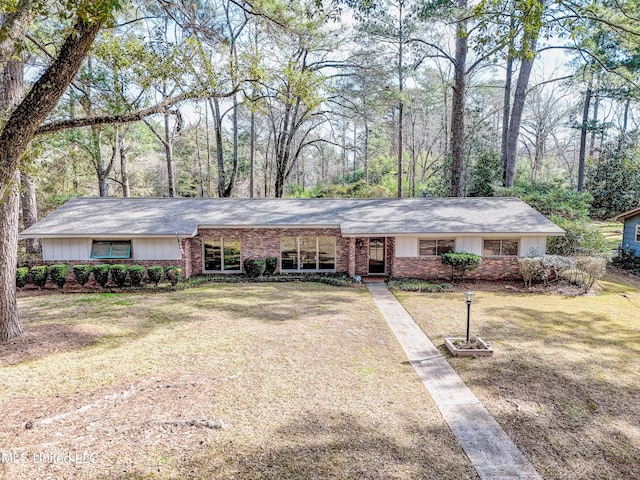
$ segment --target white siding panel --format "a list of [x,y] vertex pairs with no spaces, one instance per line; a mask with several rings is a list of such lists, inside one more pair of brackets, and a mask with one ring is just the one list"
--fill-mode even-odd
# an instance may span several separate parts
[[139,239],[134,239],[132,245],[133,259],[140,260],[181,260],[181,253],[176,238],[141,238]]
[[91,240],[86,239],[42,239],[42,252],[44,261],[64,261],[89,260]]
[[529,251],[536,250],[539,255],[545,255],[546,251],[546,237],[542,236],[543,237],[522,237],[520,240],[520,249],[519,256],[525,256],[531,252]]
[[396,241],[395,252],[396,257],[418,257],[418,237],[396,237]]
[[482,251],[483,241],[482,237],[456,237],[455,252],[464,252],[482,255]]

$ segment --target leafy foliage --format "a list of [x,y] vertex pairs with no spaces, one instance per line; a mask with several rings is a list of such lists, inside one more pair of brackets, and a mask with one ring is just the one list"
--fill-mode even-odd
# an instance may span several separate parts
[[151,266],[147,268],[147,272],[149,280],[152,284],[157,287],[163,276],[164,271],[163,267],[158,265],[159,266]]
[[102,287],[104,287],[107,285],[109,277],[110,265],[106,264],[99,264],[94,266],[92,270],[96,283]]
[[72,268],[73,273],[76,280],[81,286],[85,285],[89,279],[90,275],[93,270],[93,266],[89,265],[74,265]]
[[266,266],[266,260],[250,259],[244,259],[244,268],[245,272],[248,277],[254,278],[262,276],[265,272]]
[[449,283],[439,284],[433,284],[421,279],[414,279],[409,278],[405,279],[394,279],[387,282],[389,288],[402,291],[419,292],[439,292],[452,291],[452,287]]
[[452,281],[459,280],[464,277],[465,272],[476,270],[482,261],[482,257],[473,253],[463,252],[450,252],[441,255],[441,260],[444,265],[450,266],[452,271],[451,278]]
[[277,257],[270,257],[266,259],[265,268],[265,274],[268,275],[274,275],[278,265],[278,261]]
[[110,266],[110,270],[112,279],[117,286],[121,288],[125,285],[127,277],[127,266],[122,264],[115,264]]
[[576,192],[565,188],[560,180],[548,183],[535,183],[521,182],[517,183],[511,188],[506,188],[502,187],[496,188],[496,196],[510,196],[519,198],[549,218],[554,217],[559,217],[574,220],[578,220],[587,221],[589,210],[592,199],[591,195],[586,192]]
[[476,163],[471,170],[469,181],[468,196],[473,197],[489,197],[494,196],[495,189],[500,186],[502,178],[502,166],[500,156],[496,153],[483,153],[478,159]]
[[44,288],[48,277],[49,268],[46,266],[35,266],[30,269],[30,275],[33,283],[40,288]]
[[27,267],[21,267],[16,269],[16,284],[17,288],[23,288],[28,282],[29,284],[29,268]]
[[132,265],[127,268],[128,275],[130,280],[131,286],[136,287],[140,286],[144,277],[145,272],[145,268],[140,265]]
[[57,264],[50,266],[49,271],[51,278],[52,282],[58,286],[59,288],[63,288],[64,284],[66,283],[68,270],[68,265],[64,264]]
[[172,286],[177,285],[182,279],[183,270],[182,267],[174,266],[170,266],[166,268],[166,276]]
[[608,251],[606,240],[600,231],[590,223],[558,217],[551,217],[555,223],[566,231],[565,237],[549,237],[547,244],[547,253],[554,255],[570,256],[581,255],[600,255]]
[[618,214],[636,208],[640,199],[640,165],[636,159],[640,152],[638,148],[612,149],[611,147],[602,153],[600,160],[588,171],[586,184],[586,188],[593,197],[591,213],[594,218],[601,219],[611,218]]

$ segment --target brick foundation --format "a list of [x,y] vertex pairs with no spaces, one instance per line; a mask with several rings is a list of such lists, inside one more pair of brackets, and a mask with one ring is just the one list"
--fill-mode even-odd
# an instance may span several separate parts
[[[395,258],[392,267],[391,273],[392,277],[417,278],[432,280],[444,280],[449,281],[451,278],[451,267],[443,265],[439,257],[404,257],[402,258]],[[484,257],[478,269],[474,271],[465,273],[465,278],[474,279],[495,281],[502,280],[522,280],[517,257]]]

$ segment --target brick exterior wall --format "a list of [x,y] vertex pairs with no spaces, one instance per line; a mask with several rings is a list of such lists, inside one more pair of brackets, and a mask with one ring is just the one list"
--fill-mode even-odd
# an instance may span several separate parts
[[296,237],[303,236],[327,236],[336,238],[336,272],[343,273],[349,273],[349,257],[350,239],[342,237],[339,228],[311,228],[307,229],[299,228],[261,228],[257,229],[245,228],[237,229],[200,229],[197,236],[190,240],[190,249],[191,259],[190,266],[192,275],[203,274],[203,238],[228,238],[239,239],[241,244],[241,266],[245,259],[265,259],[269,257],[278,257],[278,268],[275,272],[279,272],[280,260],[280,238],[284,236]]
[[[395,258],[391,273],[392,277],[418,278],[432,280],[450,280],[451,276],[451,268],[442,264],[440,258],[434,257],[408,257],[404,258]],[[502,280],[522,280],[517,257],[483,257],[482,262],[477,270],[465,273],[465,278],[495,281]]]

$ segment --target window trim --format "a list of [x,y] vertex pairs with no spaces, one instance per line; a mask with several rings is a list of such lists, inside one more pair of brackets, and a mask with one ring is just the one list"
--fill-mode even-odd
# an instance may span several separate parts
[[[280,236],[279,267],[281,273],[300,273],[323,272],[332,273],[336,272],[337,258],[337,240],[335,236],[323,235],[318,236],[310,235],[303,235],[299,236]],[[302,264],[300,254],[301,238],[315,238],[315,259],[316,269],[304,269],[300,268]],[[296,247],[297,253],[296,259],[297,269],[283,269],[282,264],[282,238],[294,238],[296,241]],[[334,267],[331,269],[319,269],[320,264],[319,247],[320,238],[328,238],[333,240],[333,251]]]
[[636,224],[635,227],[635,241],[636,243],[640,243],[640,224]]
[[[482,238],[482,257],[490,257],[494,258],[499,257],[520,257],[521,238],[510,238]],[[485,241],[500,241],[500,253],[497,255],[485,255],[484,253],[485,249],[484,245]],[[515,241],[517,244],[517,251],[514,255],[504,254],[503,251],[503,241]]]
[[[230,241],[237,241],[240,245],[240,253],[239,251],[240,262],[239,269],[235,269],[233,270],[224,268],[225,264],[224,263],[225,254],[224,253],[224,244],[225,236],[216,237],[212,237],[210,236],[202,239],[202,273],[231,273],[235,274],[242,273],[242,242],[240,238],[235,239],[235,237],[225,237]],[[220,258],[221,270],[206,270],[206,245],[204,244],[208,241],[219,241],[220,245],[221,259]]]
[[[103,240],[93,239],[90,247],[89,256],[90,259],[131,259],[133,258],[133,244],[132,240]],[[94,255],[93,251],[94,245],[99,242],[100,243],[110,243],[108,255]],[[113,251],[113,247],[115,243],[128,244],[128,250],[126,256],[120,255],[113,255],[111,252]]]
[[[438,242],[443,241],[453,241],[453,251],[455,251],[456,245],[456,238],[431,238],[425,237],[423,238],[418,238],[417,253],[419,254],[416,256],[423,258],[434,258],[443,255],[438,253]],[[420,241],[435,241],[435,255],[420,255]]]

